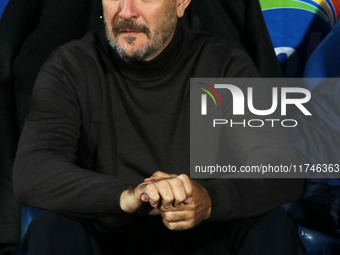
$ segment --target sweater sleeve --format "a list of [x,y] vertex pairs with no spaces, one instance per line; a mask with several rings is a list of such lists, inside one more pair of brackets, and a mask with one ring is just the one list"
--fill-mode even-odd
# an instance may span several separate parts
[[97,173],[79,166],[76,158],[82,125],[82,112],[80,108],[78,95],[75,89],[75,78],[79,73],[75,66],[75,60],[59,49],[49,59],[42,68],[37,78],[32,96],[30,108],[20,140],[18,147],[13,173],[14,190],[17,197],[21,202],[30,206],[37,207],[61,213],[83,217],[100,217],[114,214],[119,215],[126,215],[119,206],[120,195],[125,188],[132,187],[131,183],[125,183],[111,176]]
[[[214,221],[224,220],[248,217],[263,213],[283,204],[296,200],[302,195],[304,184],[304,179],[230,179],[223,178],[206,180],[203,184],[207,190],[212,200],[212,213],[209,220]],[[299,164],[299,160],[280,126],[271,127],[271,125],[265,125],[260,128],[246,128],[238,126],[226,130],[226,134],[229,145],[234,153],[239,164],[245,166],[249,166],[270,165],[275,166],[295,164]],[[232,52],[232,58],[226,72],[226,77],[249,77],[258,78],[259,74],[251,59],[242,51],[237,49]],[[254,103],[257,109],[270,109],[272,102],[272,98],[265,86],[252,86],[254,91],[253,94],[259,96],[254,98]],[[223,100],[229,103],[225,107],[225,113],[228,119],[232,119],[236,122],[241,122],[252,114],[246,111],[245,116],[232,116],[232,99]],[[280,119],[281,116],[270,116],[274,119]],[[246,96],[246,87],[241,88]],[[247,119],[262,119],[258,116]]]

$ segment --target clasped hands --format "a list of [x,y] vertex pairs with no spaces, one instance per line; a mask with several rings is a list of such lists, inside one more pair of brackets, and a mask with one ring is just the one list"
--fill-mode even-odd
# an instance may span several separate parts
[[210,217],[211,211],[211,200],[209,195],[205,188],[195,181],[191,179],[185,174],[178,175],[170,174],[158,171],[149,178],[146,178],[143,183],[140,184],[136,187],[125,190],[121,195],[120,200],[120,205],[123,211],[130,213],[146,212],[150,215],[155,215],[159,214],[162,216],[164,225],[171,230],[183,230],[192,228],[198,225],[204,220]]

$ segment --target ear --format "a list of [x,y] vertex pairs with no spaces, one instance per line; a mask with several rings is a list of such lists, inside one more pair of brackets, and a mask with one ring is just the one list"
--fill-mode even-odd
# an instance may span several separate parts
[[177,17],[180,18],[184,15],[185,10],[191,1],[192,0],[176,0],[177,10]]

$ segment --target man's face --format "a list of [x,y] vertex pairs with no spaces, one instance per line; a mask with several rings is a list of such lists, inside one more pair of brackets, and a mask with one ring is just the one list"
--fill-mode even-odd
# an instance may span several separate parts
[[107,37],[111,46],[125,61],[139,60],[148,61],[156,57],[170,42],[174,33],[177,21],[177,9],[176,0],[102,0]]

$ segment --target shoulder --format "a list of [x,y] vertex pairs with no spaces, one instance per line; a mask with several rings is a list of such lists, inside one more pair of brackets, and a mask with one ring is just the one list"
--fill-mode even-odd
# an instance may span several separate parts
[[214,73],[213,70],[221,70],[218,75],[223,73],[224,77],[259,77],[257,69],[248,53],[244,49],[239,46],[206,33],[194,32],[187,28],[183,29],[187,35],[187,39],[189,47],[188,48],[192,55],[197,55],[197,65],[203,65],[212,71],[209,72]]
[[243,54],[247,55],[247,54],[244,49],[239,46],[241,45],[237,45],[226,40],[224,40],[218,37],[205,32],[203,32],[195,31],[189,28],[185,27],[183,27],[183,32],[185,35],[187,42],[188,40],[189,45],[195,45],[196,50],[198,46],[200,46],[204,48],[204,50],[208,51],[215,56],[216,55],[220,55],[221,53],[228,54]]
[[101,61],[103,54],[102,55],[101,45],[98,34],[101,33],[98,31],[88,33],[82,38],[78,40],[74,40],[67,43],[59,47],[52,52],[47,59],[40,70],[39,75],[47,75],[51,77],[57,77],[55,76],[63,77],[68,80],[73,81],[79,80],[79,78],[86,77],[91,77],[95,74],[94,70],[100,70],[99,66],[101,65],[102,61]]
[[61,64],[61,67],[66,66],[73,69],[79,67],[77,66],[86,63],[90,60],[97,61],[98,57],[98,49],[100,46],[100,42],[99,38],[100,31],[93,31],[87,33],[84,37],[78,40],[74,40],[67,43],[59,47],[52,52],[45,63],[45,65],[53,63],[56,64]]
[[35,82],[34,89],[35,91],[50,90],[57,91],[75,95],[79,93],[85,93],[88,85],[97,74],[96,70],[100,69],[95,67],[101,64],[99,50],[98,41],[96,33],[92,32],[87,34],[81,39],[72,41],[59,47],[51,53],[41,68]]

